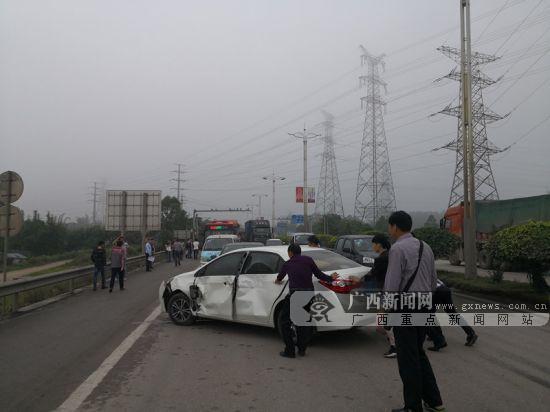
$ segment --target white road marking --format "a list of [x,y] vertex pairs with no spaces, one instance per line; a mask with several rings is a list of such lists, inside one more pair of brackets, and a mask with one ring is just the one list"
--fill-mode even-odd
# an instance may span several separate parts
[[158,317],[161,312],[161,308],[159,305],[155,310],[128,335],[124,340],[103,362],[63,403],[55,410],[60,412],[71,411],[76,411],[84,402],[92,392],[102,381],[105,377],[115,366],[125,354],[143,334],[154,320]]

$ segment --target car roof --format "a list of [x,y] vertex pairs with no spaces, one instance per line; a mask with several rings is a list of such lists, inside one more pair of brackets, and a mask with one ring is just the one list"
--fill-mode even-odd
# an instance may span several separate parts
[[371,238],[375,236],[373,235],[343,235],[339,237],[342,238],[349,238],[353,239],[360,238]]
[[210,239],[225,238],[238,238],[238,236],[236,235],[224,234],[226,235],[223,234],[219,235],[211,235],[206,238],[206,240]]
[[236,243],[231,243],[224,246],[224,248],[228,248],[243,247],[248,247],[246,246],[254,247],[258,247],[264,245],[260,242],[234,242]]
[[[288,249],[288,245],[278,245],[276,246],[269,246],[255,247],[247,248],[247,251],[269,252],[278,254],[284,258],[288,260],[288,255],[287,253]],[[311,251],[316,251],[320,250],[327,251],[329,250],[322,248],[305,246],[301,246],[302,252]],[[239,252],[239,250],[227,252],[229,253],[235,253]],[[330,252],[333,253],[335,252]]]
[[314,235],[313,233],[309,232],[297,232],[293,234],[293,236],[304,235]]

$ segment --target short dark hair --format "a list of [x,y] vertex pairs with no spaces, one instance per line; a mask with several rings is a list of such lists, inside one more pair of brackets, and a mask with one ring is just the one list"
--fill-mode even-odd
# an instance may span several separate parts
[[388,220],[388,225],[395,225],[399,229],[404,232],[410,232],[412,228],[412,219],[410,215],[404,211],[396,211],[391,214]]
[[116,246],[120,246],[119,247],[123,245],[123,241],[119,239],[118,241],[117,239]]
[[381,245],[384,249],[388,250],[391,248],[391,244],[387,236],[383,234],[375,234],[372,239],[372,243],[376,243]]
[[97,245],[100,246],[101,246],[105,245],[105,241],[101,240],[102,241],[99,241]]
[[298,244],[294,243],[292,243],[288,246],[288,250],[290,253],[291,251],[293,255],[301,255],[301,248]]
[[317,236],[313,235],[312,235],[308,237],[308,243],[312,243],[316,245],[320,245],[320,241]]

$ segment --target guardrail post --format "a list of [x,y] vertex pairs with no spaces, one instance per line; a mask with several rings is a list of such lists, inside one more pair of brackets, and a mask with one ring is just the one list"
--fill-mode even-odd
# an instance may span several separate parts
[[17,291],[13,296],[13,308],[12,312],[16,312],[18,309],[18,302],[19,294]]
[[70,293],[73,293],[74,287],[74,279],[70,279],[69,282]]

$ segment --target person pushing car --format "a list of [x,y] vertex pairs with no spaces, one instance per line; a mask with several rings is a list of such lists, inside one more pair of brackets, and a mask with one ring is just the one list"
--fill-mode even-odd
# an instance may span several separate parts
[[[290,313],[290,297],[296,291],[313,291],[312,274],[322,281],[331,282],[339,277],[338,273],[334,273],[330,276],[322,272],[317,266],[311,257],[301,255],[301,249],[299,245],[293,243],[288,246],[289,260],[284,263],[275,281],[276,284],[281,284],[287,274],[289,278],[289,292],[283,302],[281,318],[281,327],[285,349],[279,353],[282,357],[295,358],[295,345],[292,337]],[[310,326],[296,326],[297,341],[296,345],[300,356],[304,356],[310,339],[311,339],[312,330]]]

